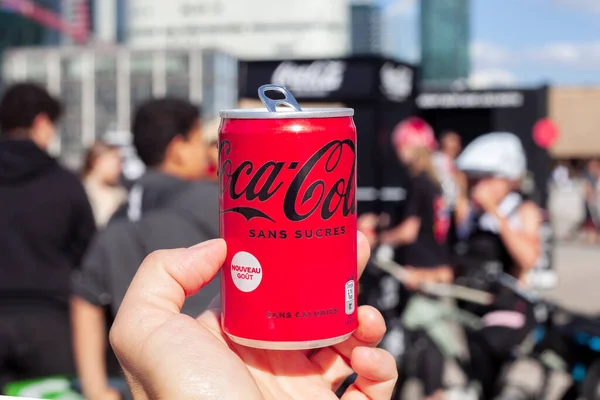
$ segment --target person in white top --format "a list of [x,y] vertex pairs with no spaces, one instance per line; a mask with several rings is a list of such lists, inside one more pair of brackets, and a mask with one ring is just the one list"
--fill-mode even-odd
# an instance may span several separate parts
[[440,137],[440,149],[434,154],[433,159],[435,170],[442,187],[442,191],[448,207],[453,211],[459,191],[459,176],[454,164],[455,160],[462,151],[462,140],[459,134],[453,131],[449,131],[443,133]]
[[98,141],[88,149],[85,158],[83,171],[82,173],[84,186],[91,204],[97,226],[102,227],[106,225],[112,216],[119,207],[126,199],[126,191],[118,184],[122,168],[120,148]]

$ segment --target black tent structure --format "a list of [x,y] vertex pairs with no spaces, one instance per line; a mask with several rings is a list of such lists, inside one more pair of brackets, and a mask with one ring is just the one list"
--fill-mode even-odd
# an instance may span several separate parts
[[[358,133],[357,196],[359,213],[370,212],[390,214],[392,224],[398,221],[405,193],[407,173],[398,161],[391,143],[391,133],[398,123],[410,116],[418,116],[427,121],[438,135],[450,129],[460,134],[465,145],[480,135],[490,132],[501,131],[515,133],[521,140],[527,155],[531,181],[528,196],[545,210],[548,197],[547,183],[550,175],[550,154],[534,143],[532,131],[536,122],[548,116],[548,87],[487,90],[418,89],[418,68],[413,65],[378,56],[306,60],[241,61],[239,71],[239,99],[256,99],[258,88],[265,83],[279,84],[287,87],[300,103],[341,104],[355,109],[355,122]],[[550,238],[547,239],[541,269],[552,269]],[[551,236],[548,220],[543,230]]]

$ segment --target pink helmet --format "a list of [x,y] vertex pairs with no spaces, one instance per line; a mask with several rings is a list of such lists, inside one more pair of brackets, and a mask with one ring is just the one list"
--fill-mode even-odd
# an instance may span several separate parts
[[432,151],[437,148],[437,143],[434,132],[430,125],[422,119],[417,117],[409,117],[397,125],[394,130],[392,136],[392,142],[395,147],[404,146],[425,147]]

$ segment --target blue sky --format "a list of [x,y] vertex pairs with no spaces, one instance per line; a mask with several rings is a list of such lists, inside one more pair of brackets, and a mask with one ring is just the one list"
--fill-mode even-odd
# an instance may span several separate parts
[[[472,60],[472,82],[484,86],[488,84],[512,84],[516,83],[535,84],[544,82],[562,84],[582,84],[593,83],[600,84],[600,0],[472,0],[472,14],[471,18],[472,36],[471,50]],[[404,14],[406,18],[414,18],[417,0],[379,0],[383,5],[393,3],[402,5],[398,8],[398,14]]]

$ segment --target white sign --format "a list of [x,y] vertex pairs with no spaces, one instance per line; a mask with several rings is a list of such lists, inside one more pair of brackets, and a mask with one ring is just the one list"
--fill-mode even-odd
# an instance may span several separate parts
[[284,62],[279,65],[274,72],[271,79],[272,83],[284,86],[296,96],[324,96],[341,88],[346,70],[346,63],[342,61],[336,61],[329,60],[325,61],[315,61],[309,64],[300,64],[293,62]]
[[226,51],[236,56],[247,59],[304,58],[342,57],[348,50],[349,9],[347,0],[305,0],[294,2],[267,0],[175,0],[163,1],[129,0],[128,5],[126,27],[126,43],[138,47],[179,47],[214,48]]
[[513,91],[507,92],[476,92],[454,93],[425,93],[418,96],[416,101],[419,108],[424,109],[446,109],[457,108],[461,109],[480,108],[517,108],[522,106],[524,102],[524,97],[521,92]]
[[390,62],[384,64],[380,71],[381,88],[380,89],[385,96],[390,100],[395,101],[401,101],[406,99],[411,94],[413,83],[413,73],[412,69],[401,65],[395,66]]

